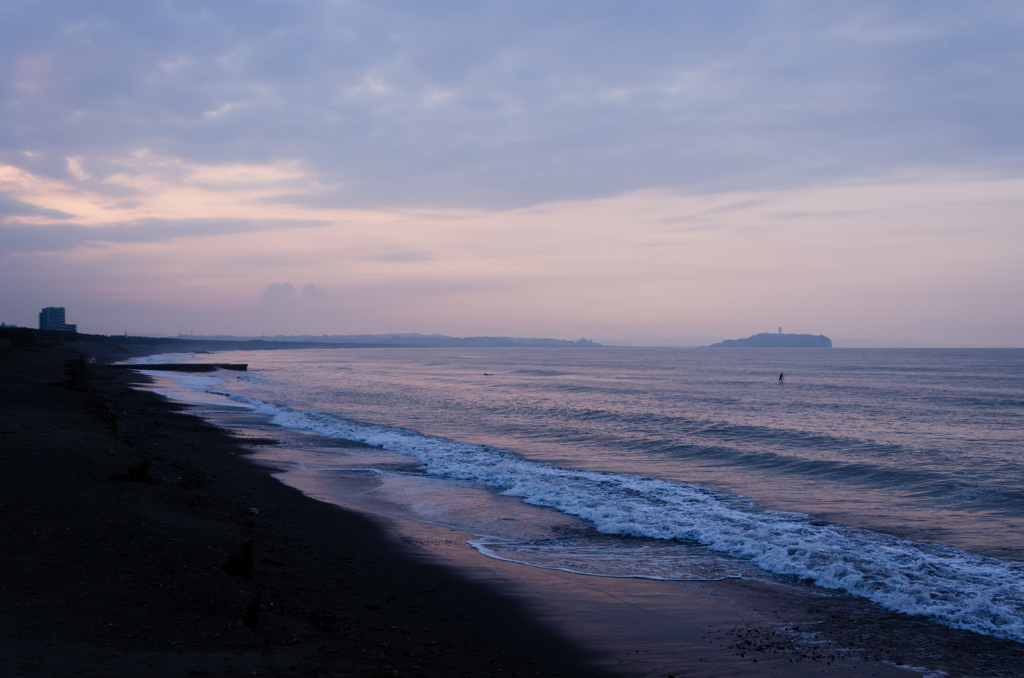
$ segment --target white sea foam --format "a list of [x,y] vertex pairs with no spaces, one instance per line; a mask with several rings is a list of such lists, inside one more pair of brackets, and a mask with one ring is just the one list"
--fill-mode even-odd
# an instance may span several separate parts
[[645,539],[634,543],[603,537],[599,539],[590,536],[582,538],[558,538],[535,540],[507,539],[488,537],[471,540],[470,545],[488,557],[548,569],[554,569],[576,574],[620,578],[638,578],[669,581],[714,581],[736,578],[758,578],[758,568],[741,561],[710,553],[693,552],[703,550],[694,548],[683,550],[676,543]]
[[[174,376],[174,382],[184,388],[200,391],[209,392],[211,388],[220,384],[224,383],[224,379],[213,376],[190,373],[176,373]],[[157,377],[167,377],[167,372],[139,370],[146,374]]]
[[[217,377],[187,373],[175,373],[170,379],[174,386],[170,388],[159,385],[153,388],[154,392],[165,397],[195,405],[224,404],[229,402],[223,395],[214,393],[211,389],[225,381]],[[168,378],[168,372],[141,369],[140,372],[156,379],[159,383]]]
[[416,458],[430,475],[481,483],[535,505],[549,507],[589,521],[602,533],[682,541],[742,559],[763,569],[862,597],[898,612],[925,616],[947,625],[1024,643],[1024,564],[982,556],[948,546],[918,543],[858,528],[817,522],[805,514],[762,510],[745,498],[679,482],[628,475],[561,468],[533,462],[499,449],[419,434],[408,430],[359,423],[324,414],[303,412],[232,394],[231,399],[248,404],[280,426],[359,441]]

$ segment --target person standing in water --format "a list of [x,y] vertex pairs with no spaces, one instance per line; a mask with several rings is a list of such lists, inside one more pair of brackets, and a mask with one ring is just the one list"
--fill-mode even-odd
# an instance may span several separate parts
[[784,374],[782,373],[780,373],[779,380],[779,381],[781,384],[784,380]]

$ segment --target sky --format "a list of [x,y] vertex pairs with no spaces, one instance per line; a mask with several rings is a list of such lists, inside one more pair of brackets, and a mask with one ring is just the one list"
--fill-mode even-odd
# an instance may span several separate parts
[[68,321],[91,333],[246,335],[417,332],[463,336],[502,335],[686,345],[771,331],[826,334],[842,345],[1024,347],[1024,4],[1018,2],[629,1],[497,2],[286,0],[124,2],[7,0],[0,5],[0,322],[33,326],[42,306],[65,306]]

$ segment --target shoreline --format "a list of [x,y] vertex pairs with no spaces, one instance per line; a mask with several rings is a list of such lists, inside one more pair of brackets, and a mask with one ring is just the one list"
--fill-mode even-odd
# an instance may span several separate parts
[[0,569],[0,675],[58,675],[80,671],[103,676],[260,675],[358,676],[549,675],[605,676],[577,645],[535,624],[522,604],[480,584],[459,578],[449,569],[421,561],[368,518],[305,497],[247,460],[239,441],[153,393],[130,387],[146,378],[99,366],[65,371],[75,353],[30,351],[0,363],[0,438],[4,471],[0,478]]
[[[642,676],[912,676],[940,669],[946,675],[1013,676],[1024,663],[1024,645],[993,639],[878,610],[856,601],[822,595],[820,607],[756,581],[677,582],[589,577],[486,558],[466,543],[469,536],[444,528],[330,505],[311,498],[275,479],[274,463],[246,445],[258,442],[235,437],[148,390],[148,378],[100,366],[63,374],[68,352],[24,355],[28,363],[0,362],[3,462],[13,471],[4,477],[0,502],[0,566],[14,575],[0,589],[0,673],[46,675],[90,665],[103,675],[184,675],[191,671],[227,675],[404,676],[491,675]],[[231,556],[244,563],[246,542],[251,541],[252,579],[223,572]],[[134,468],[145,461],[149,482],[130,482]],[[255,625],[247,626],[247,610],[255,614]]]
[[[282,459],[290,457],[289,450],[259,445],[253,460],[277,471],[276,477],[309,495],[373,517],[404,542],[415,545],[423,557],[526,602],[536,619],[580,643],[600,666],[629,676],[933,676],[1019,676],[1024,662],[1024,645],[939,625],[924,618],[894,613],[863,599],[805,584],[788,584],[753,578],[684,581],[586,575],[486,557],[467,543],[477,536],[442,525],[423,523],[398,514],[369,510],[364,502],[350,503],[348,490],[334,491],[302,474],[291,480]],[[355,478],[352,487],[356,494],[371,493],[372,484]],[[294,462],[300,469],[317,463],[308,454]]]
[[[336,467],[350,452],[360,458],[359,444],[278,427],[258,414],[216,408],[204,416],[217,425],[264,442],[252,442],[252,460],[272,469],[278,479],[318,499],[372,517],[400,539],[415,544],[419,552],[488,586],[506,591],[528,604],[534,615],[586,648],[604,668],[634,675],[762,675],[776,669],[787,675],[907,675],[937,667],[948,675],[1017,676],[1024,661],[1022,645],[954,629],[924,619],[894,613],[868,601],[818,587],[756,575],[740,581],[690,582],[615,579],[537,569],[528,565],[489,559],[467,544],[475,535],[417,520],[415,510],[402,509],[401,488],[393,505],[386,490],[370,476],[338,474]],[[154,375],[154,388],[171,395],[173,381]],[[320,476],[315,468],[332,469]]]

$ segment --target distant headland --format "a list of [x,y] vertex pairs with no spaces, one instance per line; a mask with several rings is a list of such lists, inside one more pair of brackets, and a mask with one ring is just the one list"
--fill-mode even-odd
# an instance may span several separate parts
[[82,346],[105,347],[130,355],[166,352],[303,349],[316,348],[400,348],[443,347],[580,348],[601,347],[599,343],[583,338],[575,341],[547,338],[505,337],[501,336],[457,337],[442,335],[402,334],[330,335],[285,335],[254,337],[223,335],[211,336],[181,335],[177,337],[155,336],[114,335],[110,336],[78,333],[74,325],[62,325],[60,329],[39,329],[20,327],[4,324],[0,329],[0,350],[61,345],[71,342]]
[[226,335],[197,336],[193,335],[179,335],[179,339],[190,340],[227,341],[251,341],[256,340],[278,342],[301,342],[311,344],[323,343],[407,347],[598,347],[602,345],[585,338],[574,341],[548,338],[534,338],[495,336],[459,337],[436,334],[427,335],[416,333],[393,334],[329,335],[283,335],[252,337],[242,337]]
[[718,348],[832,348],[832,342],[829,337],[822,335],[800,334],[783,334],[780,329],[780,333],[760,333],[744,339],[728,340],[713,344],[709,347]]

